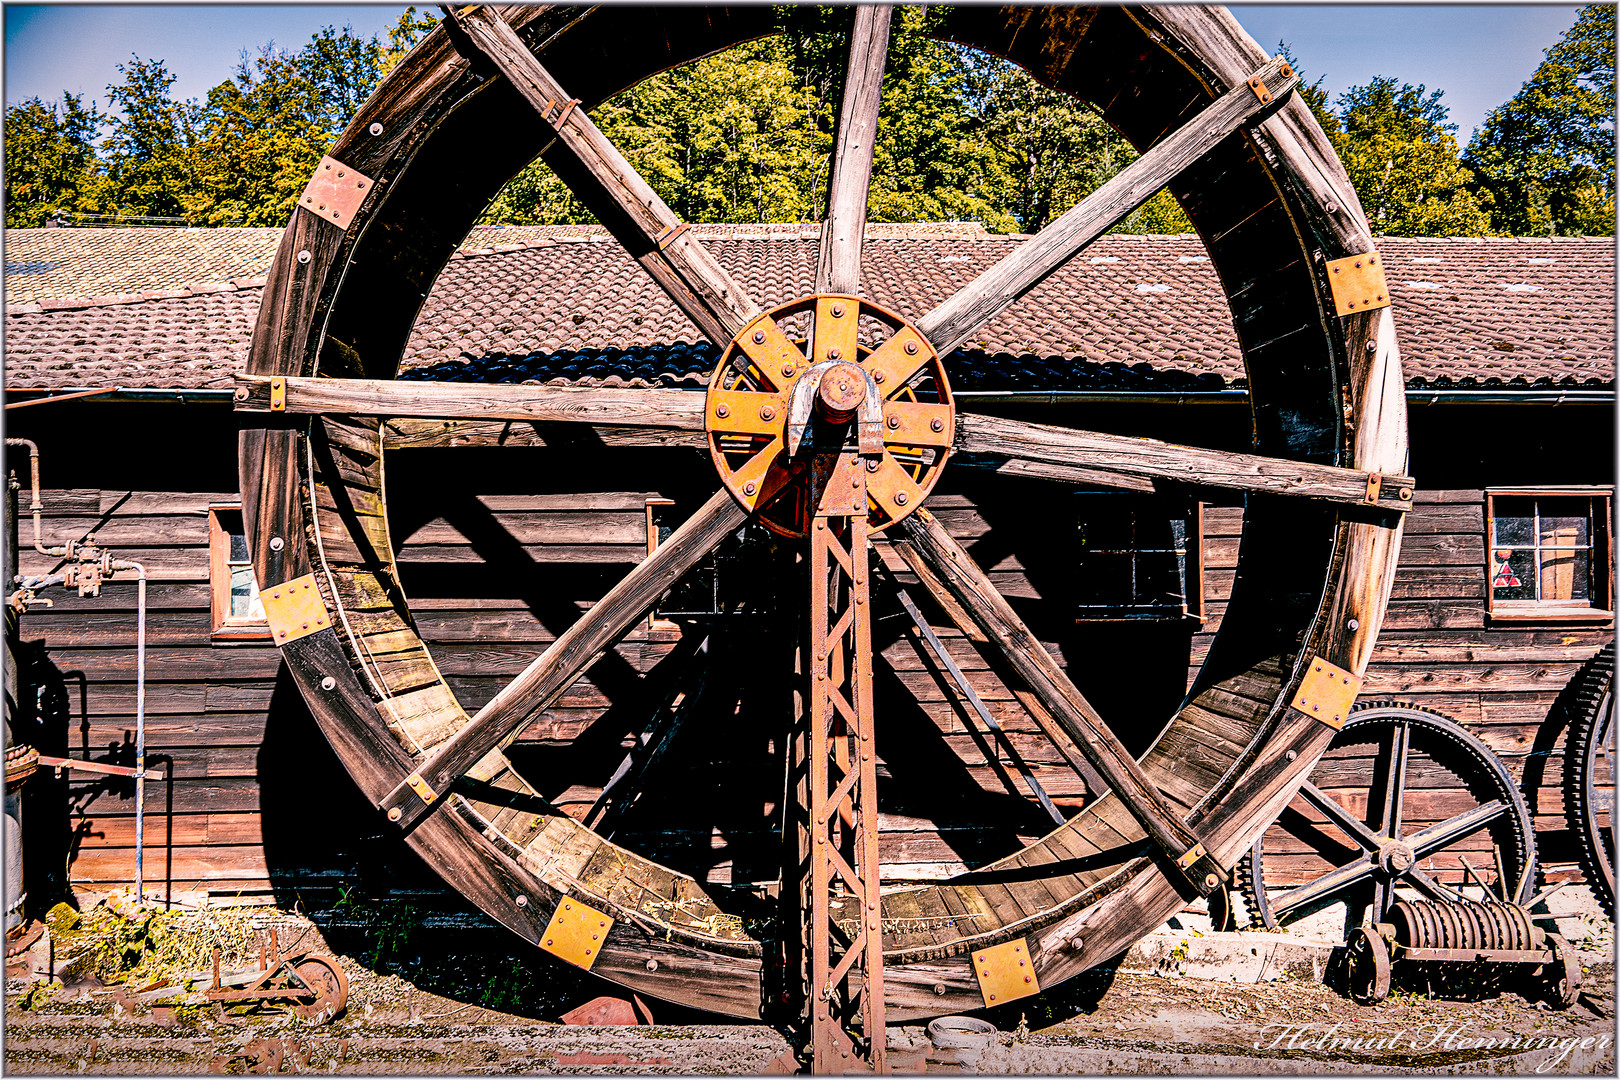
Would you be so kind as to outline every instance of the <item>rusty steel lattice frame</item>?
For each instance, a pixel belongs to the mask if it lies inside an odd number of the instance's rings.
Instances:
[[[846,1029],[858,1010],[868,1066],[877,1072],[887,1072],[876,799],[868,535],[864,468],[834,471],[847,476],[856,498],[835,508],[824,498],[813,520],[809,545],[810,609],[805,720],[807,740],[801,841],[807,850],[801,865],[809,893],[803,910],[813,1070],[817,1075],[849,1069],[855,1049]],[[834,890],[846,891],[856,904],[856,919],[834,919]]]

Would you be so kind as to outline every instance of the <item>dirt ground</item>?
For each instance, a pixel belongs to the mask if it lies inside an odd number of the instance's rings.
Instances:
[[[656,1025],[597,1027],[557,1024],[559,1014],[613,988],[600,981],[553,973],[548,959],[533,962],[550,991],[503,998],[478,976],[452,997],[423,988],[449,961],[429,954],[417,965],[377,962],[376,927],[361,935],[323,934],[306,919],[262,910],[238,915],[130,918],[96,909],[13,963],[6,986],[4,1072],[117,1075],[270,1072],[385,1074],[758,1074],[790,1046],[785,1032],[760,1024],[714,1023],[649,1002]],[[924,1024],[891,1027],[890,1050],[907,1071],[1042,1074],[1440,1072],[1545,1075],[1615,1073],[1615,998],[1611,934],[1587,942],[1585,990],[1573,1008],[1555,1012],[1526,984],[1455,989],[1401,983],[1380,1006],[1360,1007],[1330,985],[1298,975],[1259,983],[1178,976],[1172,963],[1149,975],[1122,969],[1089,972],[1041,996],[978,1015],[1000,1029],[981,1047],[934,1047]],[[240,1016],[207,1006],[167,1007],[132,1001],[131,994],[185,967],[222,941],[224,969],[251,966],[272,925],[286,948],[331,950],[350,982],[346,1011],[323,1024],[273,1010]],[[478,1001],[513,1001],[500,1009]]]

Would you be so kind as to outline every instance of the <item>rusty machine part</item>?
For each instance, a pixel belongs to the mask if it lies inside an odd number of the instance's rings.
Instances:
[[[920,507],[937,480],[956,434],[955,414],[943,363],[923,335],[903,317],[859,297],[833,294],[804,297],[759,315],[730,341],[711,379],[704,417],[710,452],[723,484],[770,529],[786,537],[804,537],[820,493],[849,488],[848,470],[860,467],[873,532],[886,528]],[[835,452],[845,446],[858,450],[858,462]],[[797,337],[808,321],[808,338]]]
[[[1510,773],[1481,741],[1448,718],[1414,706],[1373,702],[1358,705],[1290,806],[1254,842],[1237,875],[1251,921],[1272,930],[1329,905],[1347,901],[1350,925],[1382,922],[1403,894],[1444,902],[1464,900],[1462,888],[1476,885],[1486,897],[1518,903],[1528,897],[1536,881],[1534,824]],[[1475,863],[1495,870],[1496,880],[1490,889],[1476,876]]]
[[[887,8],[857,7],[828,206],[811,294],[780,308],[758,303],[596,129],[588,108],[648,76],[784,29],[773,7],[676,5],[643,10],[630,28],[611,10],[458,5],[379,86],[324,158],[354,184],[334,216],[323,187],[293,213],[268,279],[248,370],[237,386],[244,518],[260,588],[308,588],[309,608],[276,643],[312,714],[352,777],[424,859],[492,917],[543,949],[557,911],[595,911],[598,928],[566,960],[640,993],[747,1019],[796,999],[818,1071],[842,1071],[851,1021],[876,1056],[883,1023],[961,1012],[1048,988],[1115,955],[1222,879],[1324,751],[1371,655],[1412,494],[1394,316],[1373,267],[1375,240],[1285,61],[1266,55],[1221,8],[932,8],[929,33],[1026,64],[1082,100],[1115,104],[1108,120],[1146,152],[1115,179],[949,296],[930,296],[931,267],[904,318],[868,301],[860,279],[866,198],[888,35]],[[775,751],[798,785],[787,842],[824,850],[761,886],[784,898],[773,924],[692,865],[673,866],[600,835],[547,800],[503,751],[702,560],[756,517],[781,537],[807,537],[812,593],[798,653],[795,749]],[[464,445],[511,425],[590,424],[605,445],[707,449],[722,487],[474,715],[465,709],[421,638],[394,559],[383,460],[398,447]],[[985,572],[926,506],[949,454],[971,454],[1027,477],[1144,492],[1164,483],[1224,488],[1246,501],[1237,581],[1205,669],[1141,759],[1131,756]],[[1251,376],[1255,452],[1240,454],[957,412],[940,361],[1166,185],[1183,201],[1220,275]],[[957,627],[1014,672],[1040,729],[1069,744],[1112,788],[1024,847],[1014,841],[970,876],[882,893],[875,856],[876,790],[870,764],[869,538],[877,530]],[[659,389],[456,384],[392,379],[422,303],[414,282],[433,281],[491,195],[540,152],[641,268],[725,357],[705,394]],[[500,154],[468,153],[494,130],[515,136]]]
[[[1404,900],[1392,905],[1387,920],[1355,929],[1349,943],[1347,977],[1352,998],[1363,1004],[1374,1004],[1388,996],[1396,964],[1432,964],[1441,972],[1463,967],[1476,971],[1485,965],[1526,965],[1529,977],[1541,983],[1548,1003],[1563,1009],[1575,1003],[1581,986],[1581,967],[1573,946],[1560,935],[1540,929],[1526,906],[1497,902]]]
[[[1614,815],[1614,763],[1616,747],[1614,684],[1615,644],[1609,644],[1590,661],[1574,679],[1574,711],[1566,741],[1563,787],[1565,813],[1570,829],[1580,840],[1580,863],[1587,884],[1603,908],[1613,914],[1615,898],[1616,829]]]
[[[222,973],[220,969],[221,953],[217,946],[213,952],[212,984],[202,992],[201,1000],[227,1006],[243,1005],[288,1007],[314,1024],[327,1023],[343,1012],[347,1002],[348,987],[347,979],[338,963],[331,957],[313,952],[281,954],[277,932],[271,929],[268,946],[261,945],[259,966],[239,971]]]

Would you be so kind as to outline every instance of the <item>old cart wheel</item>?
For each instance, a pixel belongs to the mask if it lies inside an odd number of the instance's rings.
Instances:
[[[304,986],[316,994],[312,1001],[300,1004],[297,1009],[300,1015],[318,1024],[327,1023],[341,1014],[346,1007],[348,991],[347,978],[335,960],[321,955],[310,955],[294,964],[294,971]]]
[[[1358,927],[1351,935],[1347,948],[1347,977],[1350,996],[1360,1004],[1375,1004],[1387,998],[1391,984],[1390,954],[1384,938],[1375,930],[1369,927]]]
[[[1612,912],[1614,906],[1615,832],[1613,819],[1615,734],[1613,692],[1615,647],[1612,643],[1596,655],[1576,677],[1575,715],[1567,738],[1563,785],[1566,820],[1580,841],[1580,857],[1584,878],[1601,905]]]
[[[452,886],[518,934],[630,989],[748,1018],[779,998],[782,958],[769,947],[786,929],[742,920],[739,899],[609,841],[546,802],[500,751],[709,551],[753,517],[790,536],[803,530],[783,492],[796,483],[824,493],[869,474],[859,529],[877,529],[1017,671],[1054,729],[1080,742],[1114,788],[1038,841],[953,882],[885,893],[877,930],[891,1021],[976,1008],[991,997],[973,960],[1004,944],[1029,965],[1017,993],[1052,985],[1116,954],[1220,877],[1285,804],[1348,711],[1380,625],[1412,489],[1406,469],[1405,396],[1381,263],[1355,196],[1283,61],[1269,59],[1221,8],[950,8],[939,35],[1010,58],[1050,85],[1101,105],[1105,118],[1147,153],[1118,177],[931,312],[870,309],[860,287],[860,242],[888,20],[879,8],[858,19],[820,261],[811,295],[774,297],[815,320],[808,336],[728,275],[591,125],[586,109],[651,74],[777,30],[768,6],[641,9],[631,26],[613,9],[525,7],[460,9],[397,66],[333,146],[289,224],[275,258],[239,397],[244,517],[274,636],[314,716],[358,785]],[[387,515],[385,449],[430,436],[446,420],[592,424],[602,440],[708,447],[723,485],[705,505],[471,718],[438,672],[401,589]],[[1037,465],[1043,475],[1141,491],[1166,482],[1242,492],[1246,504],[1236,584],[1210,655],[1187,698],[1140,760],[1131,759],[982,571],[922,504],[951,451]],[[1199,229],[1229,301],[1252,385],[1254,453],[1234,454],[954,412],[939,360],[1166,184]],[[729,361],[706,393],[392,381],[425,292],[488,200],[537,151]],[[569,904],[595,914],[572,938],[546,930]],[[838,329],[860,309],[876,316],[884,340]],[[823,454],[830,473],[806,478],[794,442]],[[866,547],[854,531],[845,571],[865,565]],[[827,441],[799,427],[807,398]],[[834,897],[828,919],[865,917]]]
[[[1253,918],[1270,930],[1342,900],[1350,904],[1352,917],[1363,908],[1362,925],[1384,922],[1402,894],[1410,893],[1433,900],[1461,900],[1463,887],[1474,883],[1467,866],[1483,877],[1488,868],[1506,876],[1491,897],[1519,902],[1530,894],[1536,877],[1533,822],[1509,772],[1482,742],[1447,717],[1414,706],[1367,702],[1336,737],[1288,809],[1255,840],[1240,874]]]

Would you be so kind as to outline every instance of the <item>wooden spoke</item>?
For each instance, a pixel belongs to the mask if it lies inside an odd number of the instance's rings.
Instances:
[[[747,520],[747,512],[724,490],[720,491],[546,650],[411,775],[378,803],[404,829],[412,826],[444,801],[450,785],[493,749],[519,734],[539,713],[551,705],[575,679],[631,628],[676,581]]]
[[[1143,478],[1250,492],[1277,494],[1401,512],[1410,509],[1413,481],[1409,476],[1372,474],[1358,470],[1249,454],[1175,445],[1154,440],[1063,428],[976,414],[961,414],[956,449],[962,452],[1000,455],[1012,459],[1049,465],[1082,467],[1099,477],[1108,473],[1119,474],[1122,489],[1138,489]]]
[[[823,227],[815,283],[816,293],[858,294],[859,290],[862,248],[882,82],[885,67],[892,9],[886,5],[865,5],[856,7],[830,184],[827,217]]]
[[[1233,88],[1035,236],[918,321],[917,326],[942,357],[954,349],[995,316],[1066,263],[1093,240],[1107,231],[1241,126],[1277,108],[1299,81],[1291,67],[1279,56],[1254,73],[1269,92],[1265,101],[1247,84]]]
[[[1178,860],[1201,845],[1198,836],[1186,825],[1134,759],[969,556],[925,508],[899,522],[892,542],[909,562],[908,548],[946,586],[953,598],[999,650],[1083,752],[1095,770],[1145,830],[1149,838],[1172,860]],[[1208,854],[1189,860],[1182,872],[1201,895],[1207,895],[1226,875]]]
[[[688,391],[519,385],[260,376],[238,374],[236,409],[243,412],[278,412],[391,418],[512,420],[702,430],[705,395]],[[281,408],[277,408],[275,383],[280,385]]]
[[[656,192],[631,166],[525,46],[511,26],[488,6],[458,11],[446,6],[446,18],[460,27],[466,41],[492,63],[555,130],[557,137],[540,155],[698,327],[722,348],[760,311],[741,288],[689,233]]]

